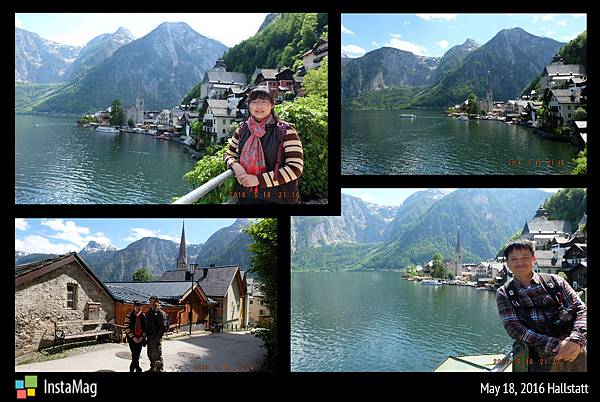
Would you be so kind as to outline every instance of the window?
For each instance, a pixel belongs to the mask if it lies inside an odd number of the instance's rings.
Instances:
[[[259,310],[259,315],[264,315],[264,310]]]
[[[223,119],[223,124],[226,124],[226,119]]]
[[[253,304],[253,300],[251,299],[249,303],[252,304]]]
[[[77,284],[68,284],[67,287],[67,308],[72,309],[76,309],[77,291]]]
[[[226,130],[224,128],[222,131],[223,134],[226,134]]]

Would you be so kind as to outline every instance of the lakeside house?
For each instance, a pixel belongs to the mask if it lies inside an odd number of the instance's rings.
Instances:
[[[223,59],[219,58],[216,62],[212,70],[205,72],[200,88],[200,98],[203,99],[207,98],[212,99],[223,99],[226,92],[233,88],[241,88],[246,86],[247,82],[245,74],[237,72],[228,72],[227,67]]]
[[[253,74],[253,84],[256,86],[264,86],[274,95],[276,102],[281,103],[286,93],[294,93],[294,88],[295,88],[293,71],[289,68],[272,69],[256,68]]]
[[[306,52],[302,55],[304,71],[309,71],[307,70],[317,68],[320,66],[321,62],[328,54],[328,40],[321,37],[314,45],[310,50]]]
[[[565,64],[563,58],[557,53],[550,64],[545,67],[541,78],[540,85],[542,93],[544,93],[548,90],[563,88],[561,89],[567,88],[571,79],[583,80],[586,75],[585,69],[583,65]]]
[[[570,222],[562,220],[548,220],[548,213],[541,205],[532,220],[526,222],[523,228],[520,238],[532,241],[537,249],[545,249],[549,242],[556,237],[567,238],[571,233],[571,226]]]
[[[211,136],[213,142],[221,142],[230,136],[229,131],[231,124],[235,122],[238,117],[238,111],[237,107],[232,107],[233,105],[230,101],[221,99],[205,99],[205,109],[206,111],[203,117],[203,131]]]

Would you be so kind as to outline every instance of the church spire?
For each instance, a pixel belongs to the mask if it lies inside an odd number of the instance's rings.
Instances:
[[[184,222],[183,222],[181,238],[179,250],[179,254],[177,258],[177,269],[187,269],[187,255],[185,239],[185,229]]]

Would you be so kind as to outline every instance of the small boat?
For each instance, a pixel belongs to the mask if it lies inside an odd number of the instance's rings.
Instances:
[[[468,117],[464,115],[460,115],[458,118],[458,120],[467,121],[470,119]]]
[[[412,114],[401,114],[399,115],[398,116],[398,117],[403,118],[409,118],[413,119],[416,118],[416,115]]]
[[[422,280],[421,283],[423,285],[441,285],[442,283],[441,281],[432,279],[424,279],[426,280]]]
[[[97,131],[101,132],[114,133],[118,133],[119,131],[119,130],[113,127],[107,126],[98,126],[96,130]]]

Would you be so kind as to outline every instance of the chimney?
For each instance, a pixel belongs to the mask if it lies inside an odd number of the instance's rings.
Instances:
[[[203,275],[201,279],[207,278],[206,277],[208,272],[208,268],[203,268]]]

